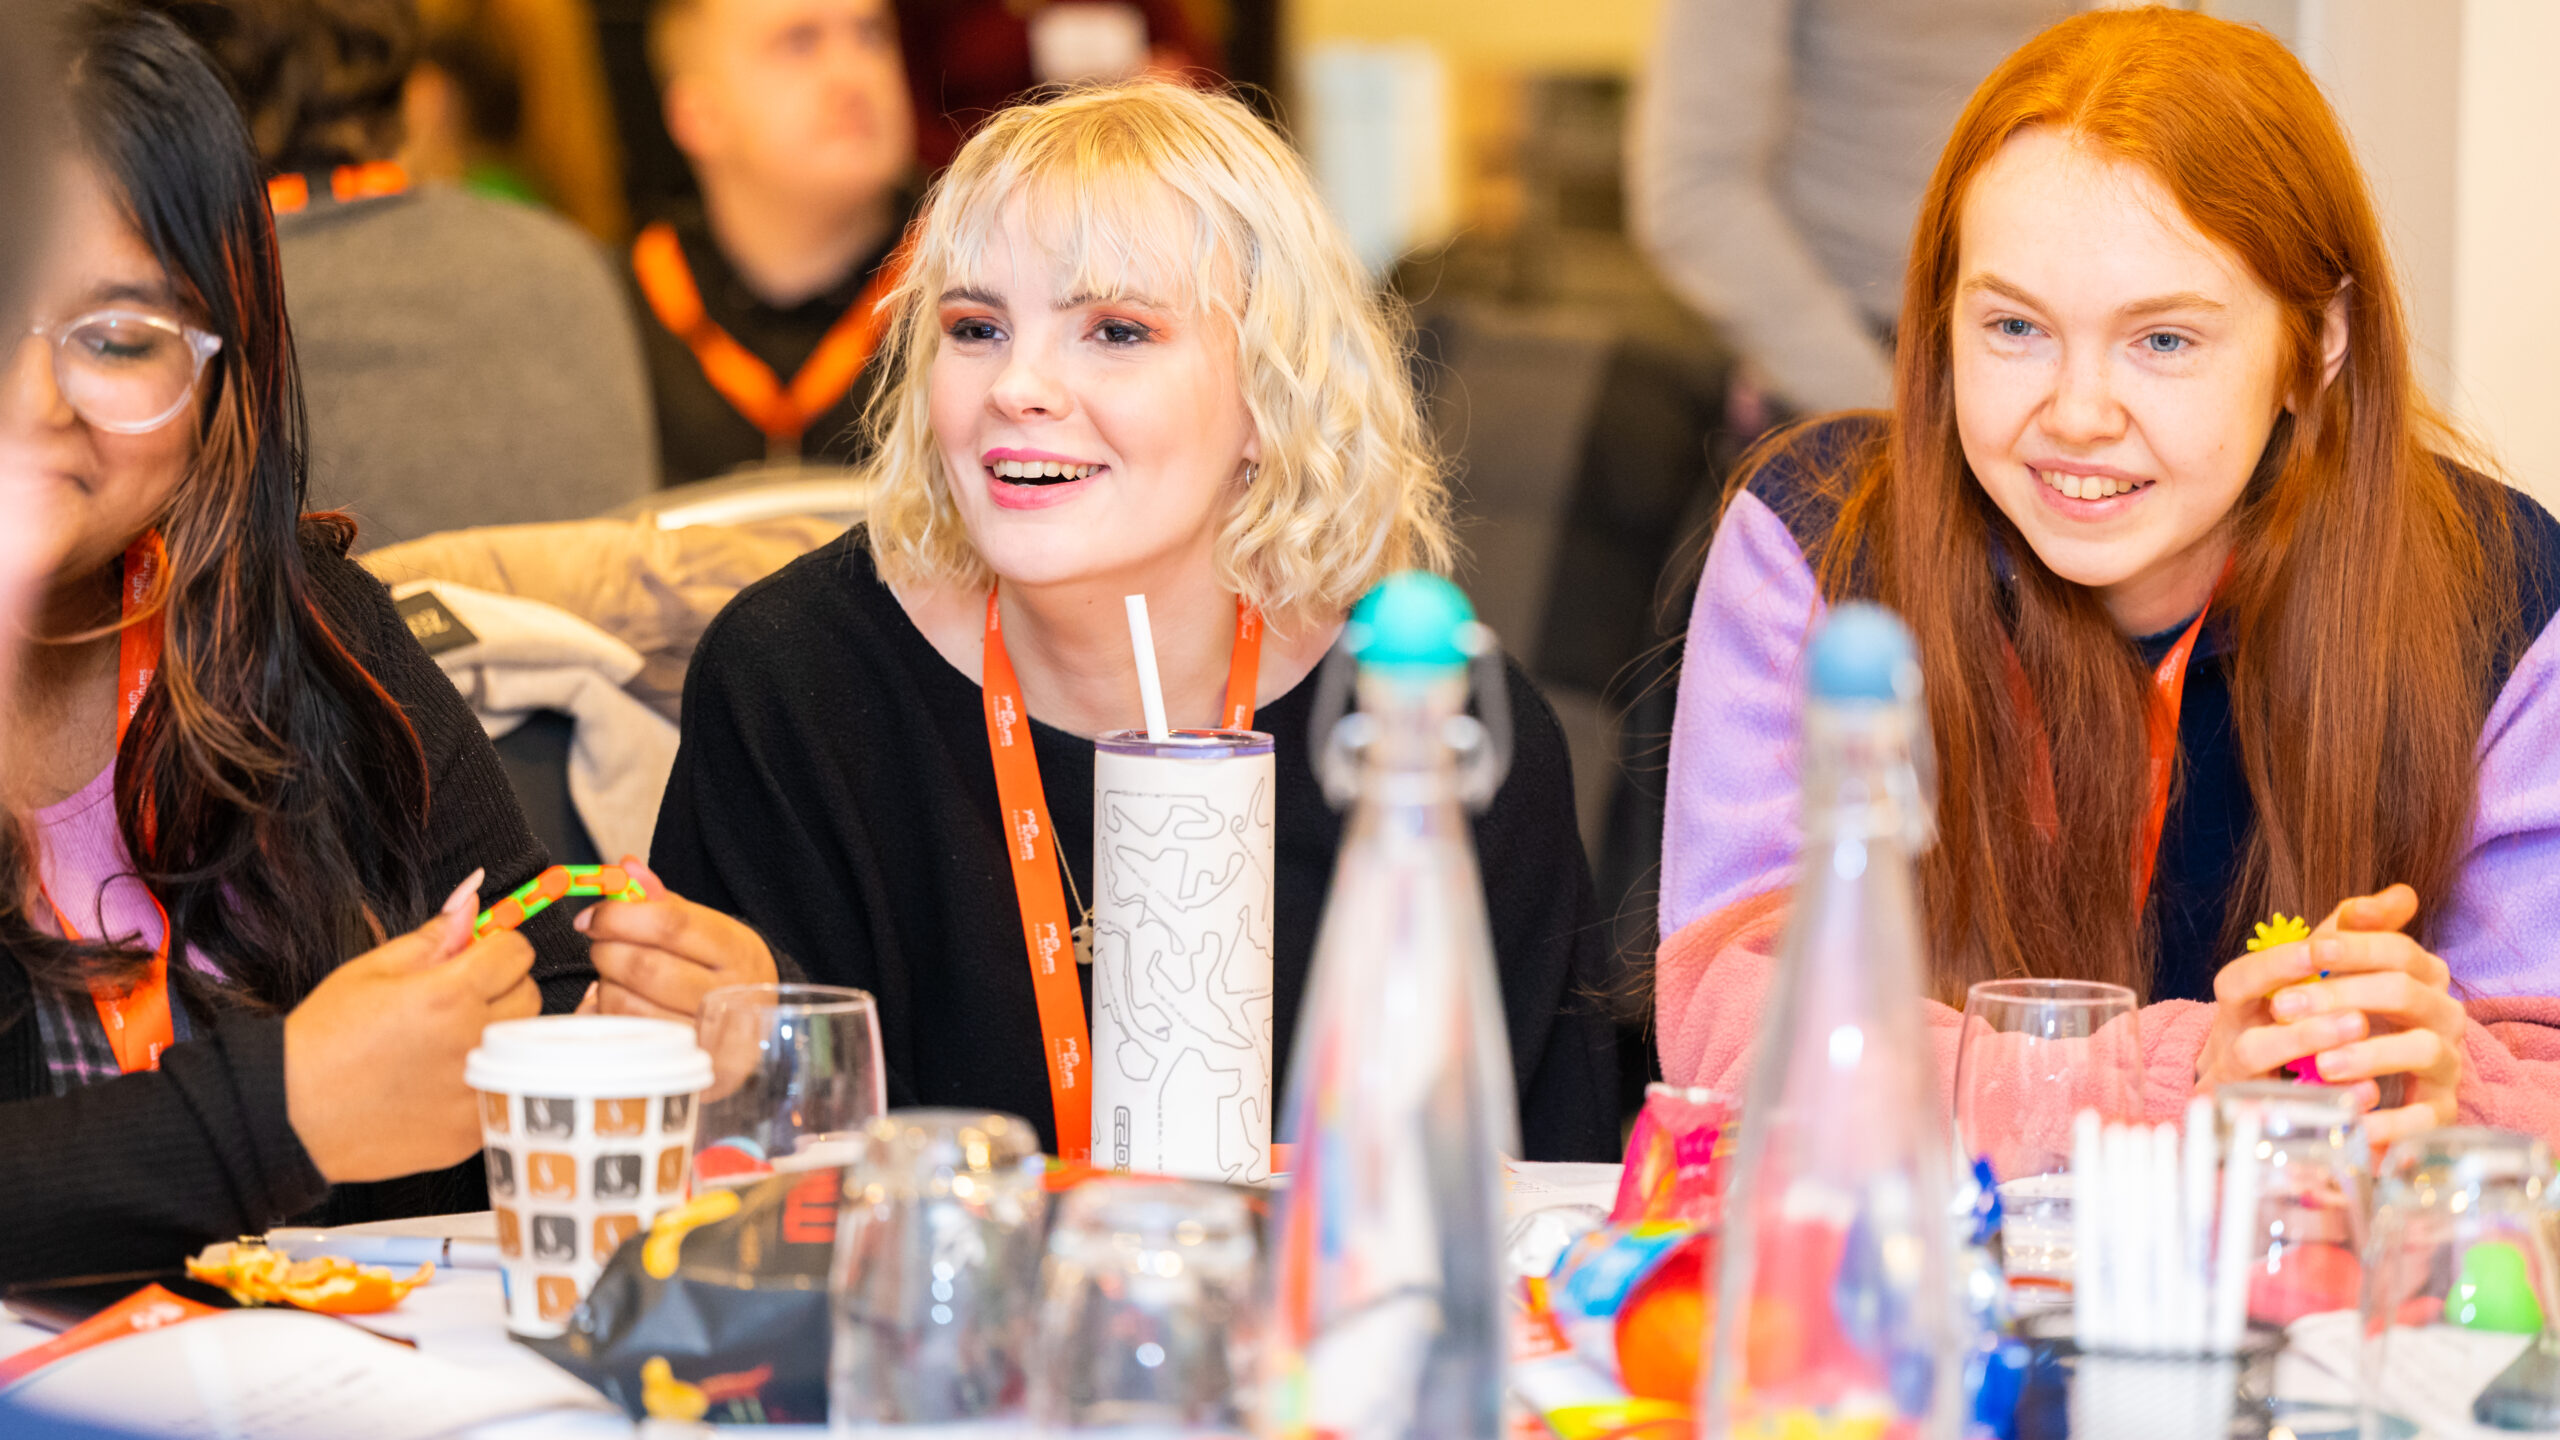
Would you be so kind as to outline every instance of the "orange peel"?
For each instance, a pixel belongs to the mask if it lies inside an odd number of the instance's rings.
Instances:
[[[185,1263],[189,1277],[220,1287],[245,1305],[284,1305],[325,1314],[374,1314],[391,1309],[432,1278],[435,1266],[426,1264],[402,1278],[387,1267],[365,1265],[340,1257],[317,1257],[298,1261],[258,1243],[216,1243]]]

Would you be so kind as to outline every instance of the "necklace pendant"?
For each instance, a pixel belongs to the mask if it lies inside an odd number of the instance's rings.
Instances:
[[[1094,957],[1095,927],[1089,920],[1071,927],[1071,937],[1076,963],[1082,967],[1092,966]]]

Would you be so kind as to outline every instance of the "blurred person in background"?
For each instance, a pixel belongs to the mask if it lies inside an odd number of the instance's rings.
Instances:
[[[2005,55],[2046,25],[2088,5],[2070,0],[1667,0],[1641,88],[1628,155],[1631,229],[1672,289],[1712,322],[1746,364],[1732,397],[1733,420],[1745,435],[1764,429],[1773,408],[1800,413],[1885,404],[1891,393],[1892,345],[1911,226],[1943,142],[1968,95]]]
[[[897,281],[892,256],[913,204],[914,131],[889,0],[659,0],[649,14],[648,44],[668,131],[691,165],[700,190],[701,206],[645,228],[635,242],[630,269],[658,416],[664,482],[675,485],[766,463],[849,463],[860,455],[856,420],[872,389],[869,363],[886,321],[878,304]]]
[[[868,524],[742,592],[706,632],[687,681],[681,746],[652,858],[690,907],[602,904],[584,915],[610,1012],[626,975],[763,961],[769,939],[815,978],[879,995],[890,1104],[986,1107],[1026,1116],[1057,1147],[1048,1054],[1084,1052],[1071,1034],[1047,1045],[1025,931],[1091,923],[1095,735],[1142,721],[1122,595],[1148,595],[1167,708],[1177,725],[1234,718],[1238,695],[1276,746],[1272,1038],[1289,1045],[1343,831],[1311,766],[1317,669],[1355,600],[1392,570],[1449,566],[1448,487],[1418,408],[1402,309],[1376,291],[1293,150],[1237,100],[1155,80],[1009,109],[964,146],[915,230],[913,264],[896,292]],[[1474,822],[1527,1157],[1603,1161],[1619,1154],[1612,1029],[1586,997],[1605,977],[1606,947],[1575,825],[1569,758],[1555,714],[1516,664],[1506,672],[1515,752],[1502,787]],[[1076,914],[1015,882],[990,715],[1020,714]]]
[[[443,181],[558,209],[599,242],[619,248],[629,237],[630,216],[623,188],[621,159],[591,0],[417,0],[423,29],[419,60],[404,85],[402,163],[416,180]]]
[[[942,168],[977,126],[1036,86],[1124,80],[1146,71],[1213,80],[1219,57],[1199,33],[1182,0],[897,0],[896,6],[910,86],[915,94],[920,156],[928,172]]]
[[[301,401],[261,168],[233,102],[206,58],[162,16],[91,7],[67,35],[67,153],[55,169],[50,236],[0,373],[0,464],[51,501],[37,534],[41,593],[7,636],[30,636],[0,732],[0,1174],[0,1280],[167,1266],[190,1248],[302,1216],[324,1224],[486,1206],[475,1104],[460,1067],[487,1021],[570,1006],[589,979],[584,946],[563,918],[470,943],[479,881],[498,894],[544,867],[479,727],[348,548],[343,519],[303,513]]]
[[[604,252],[557,216],[441,183],[417,183],[391,159],[401,147],[401,101],[420,43],[415,0],[190,0],[176,7],[228,73],[268,169],[294,332],[308,382],[313,504],[352,513],[368,546],[466,526],[572,519],[646,495],[657,481],[649,402],[635,330]]]

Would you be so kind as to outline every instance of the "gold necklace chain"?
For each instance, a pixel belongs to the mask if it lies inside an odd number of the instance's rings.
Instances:
[[[1080,921],[1071,926],[1071,939],[1077,962],[1080,966],[1090,966],[1093,962],[1095,928],[1092,909],[1083,901],[1062,847],[1057,849],[1058,864],[1066,883],[1075,914]]]

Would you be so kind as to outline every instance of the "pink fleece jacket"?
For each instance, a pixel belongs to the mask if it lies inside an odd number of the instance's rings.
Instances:
[[[1691,621],[1671,749],[1656,988],[1658,1046],[1668,1079],[1741,1091],[1797,857],[1797,739],[1802,644],[1824,609],[1813,574],[1788,525],[1754,493],[1737,494],[1712,542]],[[2560,619],[2553,620],[2513,668],[2484,726],[2473,835],[2434,943],[2466,998],[2465,1082],[2458,1096],[2461,1122],[2512,1127],[2560,1141],[2560,862]],[[2141,1011],[2146,1108],[2154,1119],[2175,1119],[2188,1099],[2211,1016],[2207,1004],[2168,1000]],[[1960,1014],[1933,1002],[1928,1013],[1943,1095],[1951,1097]]]
[[[1657,969],[1657,1038],[1668,1079],[1739,1095],[1746,1089],[1751,1053],[1784,924],[1788,891],[1778,890],[1757,896],[1698,919],[1664,939]],[[2519,1129],[2560,1144],[2560,998],[2504,997],[2470,1001],[2464,1043],[2466,1077],[2458,1095],[2459,1123]],[[2212,1007],[2188,1000],[2151,1004],[2140,1011],[2145,1119],[2176,1121],[2195,1090],[2195,1071],[2212,1018]],[[1962,1014],[1941,1003],[1924,1001],[1941,1102],[1952,1109],[1955,1064]]]

